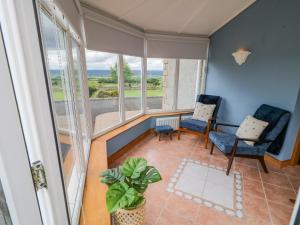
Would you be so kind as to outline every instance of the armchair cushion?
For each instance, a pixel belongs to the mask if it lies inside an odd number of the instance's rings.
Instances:
[[[209,134],[209,139],[217,146],[219,150],[228,155],[231,151],[235,142],[236,136],[236,135],[228,133],[212,131]],[[251,146],[247,144],[243,141],[239,141],[237,150],[236,154],[253,155],[263,156],[269,144],[266,144]]]
[[[220,96],[208,95],[200,94],[202,95],[198,95],[197,98],[196,102],[200,102],[204,104],[212,104],[216,105],[213,115],[213,117],[217,117],[218,112],[221,102],[221,98]]]
[[[212,118],[214,110],[216,106],[217,105],[211,104],[205,104],[198,102],[197,102],[195,106],[195,108],[194,113],[192,118],[196,120],[200,120],[203,121],[208,122],[208,120]]]
[[[206,131],[207,126],[207,122],[199,120],[191,119],[185,119],[180,121],[180,127],[183,128],[187,128],[187,129],[203,133]]]
[[[267,122],[260,120],[257,119],[251,116],[247,116],[240,126],[236,132],[236,136],[243,138],[255,139],[259,139],[260,136],[264,130],[268,125],[268,122]],[[245,141],[247,144],[253,146],[254,144],[254,142],[249,141]]]

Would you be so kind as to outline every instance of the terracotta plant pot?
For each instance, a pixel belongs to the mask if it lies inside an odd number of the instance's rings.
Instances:
[[[116,225],[144,225],[145,211],[145,200],[138,208],[130,210],[122,209],[117,210],[113,215],[114,221]]]

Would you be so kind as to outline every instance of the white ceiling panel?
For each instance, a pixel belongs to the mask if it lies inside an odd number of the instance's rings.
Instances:
[[[105,12],[119,19],[139,27],[146,31],[169,32],[183,34],[210,35],[232,19],[249,6],[255,2],[255,0],[172,0],[81,0],[81,2],[94,8]]]

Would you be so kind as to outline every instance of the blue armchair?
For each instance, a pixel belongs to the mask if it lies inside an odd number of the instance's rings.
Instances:
[[[186,119],[182,119],[182,115],[187,114],[192,114],[192,112],[185,113],[181,113],[179,116],[178,140],[180,140],[180,136],[181,132],[186,131],[190,131],[194,132],[198,134],[203,134],[205,137],[205,148],[207,148],[208,140],[208,135],[211,128],[216,120],[217,115],[221,102],[221,97],[217,96],[209,95],[198,95],[197,98],[196,102],[200,102],[204,104],[215,104],[216,106],[214,110],[213,117],[208,122],[197,120],[190,118]]]
[[[253,158],[259,160],[265,172],[268,173],[264,158],[266,151],[272,152],[274,154],[278,154],[282,146],[287,126],[291,115],[288,111],[275,107],[263,104],[257,110],[253,116],[257,119],[267,121],[269,124],[260,137],[256,140],[250,139],[240,138],[233,134],[225,132],[217,131],[218,126],[239,127],[239,125],[235,125],[216,122],[215,127],[215,131],[211,131],[209,134],[209,138],[212,143],[211,150],[210,154],[213,154],[214,146],[216,146],[220,151],[226,155],[229,160],[226,175],[228,175],[230,171],[234,158],[234,157]],[[250,146],[243,141],[250,141],[255,142],[254,146]]]

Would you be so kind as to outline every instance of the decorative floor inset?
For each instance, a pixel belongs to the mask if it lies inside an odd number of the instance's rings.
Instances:
[[[195,202],[199,204],[202,204],[208,207],[212,207],[219,211],[231,216],[235,216],[241,218],[243,217],[243,208],[242,177],[239,172],[233,171],[227,176],[225,173],[226,169],[219,167],[207,163],[189,159],[183,159],[172,178],[170,183],[168,185],[167,191]]]

